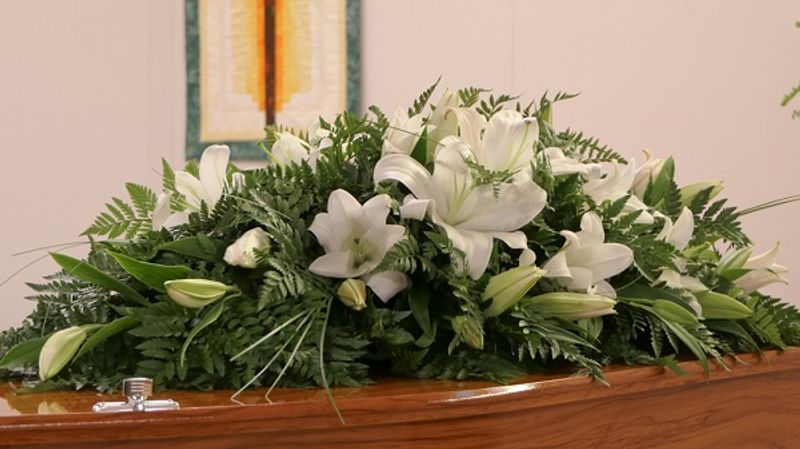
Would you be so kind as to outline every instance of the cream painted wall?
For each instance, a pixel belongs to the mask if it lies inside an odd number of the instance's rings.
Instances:
[[[363,0],[363,100],[389,109],[408,102],[440,74],[448,86],[477,85],[538,98],[544,90],[582,91],[582,96],[556,109],[556,125],[586,130],[632,158],[643,148],[675,156],[681,181],[722,178],[735,205],[745,206],[800,191],[800,182],[794,173],[799,167],[800,123],[776,103],[800,75],[800,31],[792,26],[800,16],[800,4],[792,0],[764,2],[693,1],[645,2],[634,0],[577,1],[467,0]],[[159,157],[180,163],[183,123],[182,0],[0,0],[0,136],[6,156],[0,183],[0,279],[34,258],[9,254],[43,245],[72,241],[111,195],[122,195],[125,180],[158,186]],[[796,232],[800,206],[794,205],[748,217],[744,223],[761,249],[781,239],[784,263],[797,268],[789,279],[800,286],[800,238]],[[56,269],[45,259],[0,288],[0,329],[17,324],[31,308],[24,283]],[[788,287],[771,290],[800,302]]]

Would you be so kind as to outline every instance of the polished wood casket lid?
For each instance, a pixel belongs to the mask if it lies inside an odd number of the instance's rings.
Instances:
[[[681,362],[687,376],[678,376],[659,367],[610,367],[605,374],[612,387],[606,387],[586,377],[559,375],[530,375],[506,385],[472,381],[421,381],[405,379],[381,379],[374,385],[357,388],[336,388],[332,391],[347,423],[343,427],[323,390],[282,389],[273,392],[268,403],[261,388],[245,392],[233,403],[230,391],[203,392],[169,391],[156,394],[154,399],[173,399],[181,403],[181,410],[140,413],[101,414],[90,412],[94,402],[123,400],[120,396],[83,392],[57,392],[17,394],[13,383],[0,385],[0,447],[168,447],[172,448],[297,447],[399,447],[483,447],[491,443],[495,448],[568,447],[640,447],[633,442],[648,441],[648,447],[723,447],[726,442],[736,447],[771,447],[747,444],[751,435],[771,444],[800,436],[800,406],[794,404],[800,389],[800,351],[742,356],[730,363],[730,371],[716,366],[707,380],[697,362]],[[669,442],[692,434],[709,445],[672,446]],[[596,439],[602,429],[603,441]]]

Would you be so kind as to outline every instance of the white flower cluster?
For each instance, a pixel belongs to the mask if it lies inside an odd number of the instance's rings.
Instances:
[[[644,204],[645,194],[663,170],[671,170],[671,160],[656,159],[646,150],[647,161],[637,169],[636,161],[589,163],[567,156],[561,148],[536,149],[540,130],[537,121],[514,110],[500,110],[487,121],[475,108],[463,107],[457,94],[447,91],[429,113],[410,116],[398,107],[383,137],[382,156],[374,170],[374,183],[399,182],[410,192],[399,207],[399,224],[387,224],[393,200],[386,194],[376,195],[362,204],[342,188],[331,193],[325,213],[318,214],[309,230],[326,252],[309,266],[309,271],[322,276],[349,280],[346,303],[363,307],[363,289],[353,287],[365,284],[384,302],[410,285],[404,273],[375,270],[393,245],[405,238],[405,220],[427,220],[441,230],[464,257],[454,257],[455,268],[476,280],[485,274],[497,239],[519,253],[519,266],[537,269],[496,274],[486,297],[495,299],[491,314],[498,314],[522,298],[542,276],[569,291],[600,299],[592,316],[614,312],[606,301],[617,297],[608,280],[629,268],[635,259],[631,249],[622,244],[606,242],[601,216],[588,210],[581,217],[579,231],[561,230],[565,242],[561,250],[536,268],[536,257],[522,228],[531,223],[549,203],[545,190],[534,182],[532,175],[537,164],[546,163],[553,176],[580,175],[583,180],[583,190],[596,204],[628,197],[623,211],[639,213],[635,223],[652,224],[659,218],[665,222],[658,238],[684,252],[692,238],[695,224],[692,212],[686,207],[675,222]],[[203,201],[212,209],[225,190],[235,189],[244,181],[235,173],[229,183],[226,173],[229,151],[225,146],[211,146],[204,153],[199,166],[199,179],[185,172],[176,172],[176,190],[183,195],[188,212],[199,210]],[[778,246],[760,256],[750,258],[750,249],[725,255],[719,267],[746,293],[783,279],[786,268],[774,263]],[[332,143],[329,132],[316,124],[309,129],[305,139],[287,132],[278,132],[268,154],[271,163],[283,165],[307,163],[313,170]],[[269,251],[269,235],[259,227],[248,232],[226,250],[225,262],[245,268],[257,268],[257,251]],[[673,263],[678,270],[664,268],[656,284],[700,294],[709,290],[698,280],[686,274],[686,262],[679,256]],[[186,221],[186,211],[170,213],[170,196],[162,193],[153,219],[155,228],[174,226]],[[687,206],[698,192],[712,188],[712,198],[722,190],[719,182],[709,181],[687,185],[681,189],[682,201]],[[501,183],[478,182],[475,166],[489,173],[506,173]],[[423,134],[428,141],[420,157],[418,145]],[[689,304],[701,315],[700,304],[695,300]]]

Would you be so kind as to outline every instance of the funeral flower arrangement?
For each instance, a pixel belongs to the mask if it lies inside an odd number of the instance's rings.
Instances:
[[[117,388],[123,376],[154,377],[157,387],[195,389],[366,384],[376,372],[422,378],[484,378],[502,382],[524,373],[570,368],[603,381],[602,368],[609,363],[658,364],[680,371],[675,358],[682,353],[696,357],[703,365],[731,363],[724,356],[800,344],[800,312],[758,290],[783,279],[786,268],[777,263],[778,244],[764,254],[753,254],[739,217],[786,200],[737,211],[720,198],[721,182],[707,181],[678,186],[672,158],[627,160],[595,139],[551,125],[554,103],[573,97],[563,93],[528,103],[474,88],[434,93],[435,84],[406,109],[397,109],[390,118],[373,106],[366,115],[346,113],[302,131],[269,128],[261,145],[268,160],[265,168],[243,171],[230,164],[228,147],[213,145],[179,171],[164,163],[160,192],[129,183],[130,203],[116,197],[84,233],[92,250],[84,261],[55,251],[50,255],[64,269],[32,287],[37,308],[20,327],[0,334],[0,375],[29,377],[32,388]]]

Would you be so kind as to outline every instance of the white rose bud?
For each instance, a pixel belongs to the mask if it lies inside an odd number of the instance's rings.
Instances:
[[[235,287],[231,287],[220,282],[203,279],[181,279],[164,282],[164,286],[169,297],[177,303],[188,308],[201,308],[220,299],[228,293],[235,290]]]
[[[55,376],[60,370],[64,368],[67,364],[77,352],[87,336],[86,331],[81,327],[75,326],[58,331],[48,338],[41,350],[39,357],[39,375],[42,380],[47,380]]]
[[[357,279],[346,279],[340,286],[337,291],[339,299],[346,305],[354,310],[359,311],[366,308],[366,285],[364,281]]]
[[[256,250],[263,251],[268,251],[270,247],[269,235],[261,228],[257,227],[248,231],[240,237],[231,245],[225,250],[224,261],[230,265],[239,266],[245,268],[256,268],[257,264],[257,257],[255,253]]]

